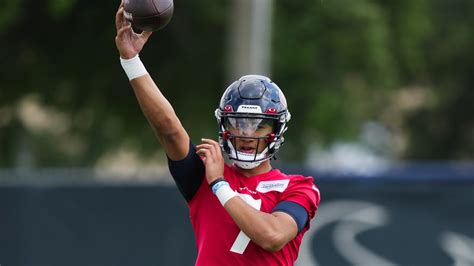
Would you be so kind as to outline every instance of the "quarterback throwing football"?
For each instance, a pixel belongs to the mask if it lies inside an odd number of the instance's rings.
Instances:
[[[129,22],[123,19],[123,6],[121,5],[116,15],[116,26],[117,30],[116,43],[120,56],[121,63],[129,79],[142,110],[155,132],[167,155],[170,171],[178,187],[188,204],[198,252],[196,265],[294,265],[304,233],[309,229],[310,221],[315,215],[320,199],[320,194],[313,182],[313,178],[299,175],[287,175],[272,167],[270,161],[282,144],[290,116],[285,98],[280,88],[267,77],[256,75],[244,76],[231,84],[225,91],[215,112],[220,129],[218,142],[211,139],[202,139],[199,145],[193,144],[170,104],[157,87],[138,57],[139,53],[150,36],[152,32],[134,33]],[[223,157],[223,153],[232,161],[232,165],[226,165]]]

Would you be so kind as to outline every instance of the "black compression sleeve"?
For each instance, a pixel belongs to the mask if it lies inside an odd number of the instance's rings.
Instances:
[[[177,161],[173,161],[168,156],[168,166],[171,174],[176,183],[179,190],[188,203],[193,197],[199,188],[203,180],[205,173],[205,169],[204,165],[202,161],[196,153],[195,147],[190,140],[190,144],[188,155],[184,159]]]
[[[308,214],[305,208],[299,204],[294,202],[288,201],[283,201],[279,203],[273,208],[272,212],[279,211],[284,212],[288,214],[293,217],[293,218],[297,224],[298,229],[298,233],[302,231],[308,221]]]

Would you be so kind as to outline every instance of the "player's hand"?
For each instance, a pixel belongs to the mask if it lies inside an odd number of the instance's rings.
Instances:
[[[223,176],[224,172],[224,159],[222,155],[220,146],[216,141],[209,139],[202,139],[202,144],[196,146],[197,153],[202,159],[204,163],[206,170],[206,177],[209,184],[216,179]]]
[[[128,59],[133,57],[140,52],[150,36],[151,36],[152,32],[144,31],[140,34],[135,33],[133,30],[130,22],[124,18],[124,5],[123,1],[122,1],[116,14],[116,19],[115,21],[117,33],[115,40],[116,45],[121,57],[124,59]]]

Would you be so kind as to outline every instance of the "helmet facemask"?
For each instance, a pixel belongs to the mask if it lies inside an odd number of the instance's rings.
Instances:
[[[280,146],[284,142],[283,133],[287,130],[286,122],[281,123],[278,116],[248,116],[224,114],[220,112],[220,127],[219,142],[223,150],[234,163],[241,168],[246,169],[252,169],[258,166],[263,162],[273,157]]]

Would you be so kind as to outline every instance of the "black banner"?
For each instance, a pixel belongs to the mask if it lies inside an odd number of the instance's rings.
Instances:
[[[92,183],[58,184],[51,183],[42,185],[8,184],[0,185],[0,262],[1,266],[22,265],[46,265],[50,266],[81,265],[194,265],[196,254],[194,239],[185,202],[174,187],[129,184],[115,185]],[[303,242],[297,265],[453,265],[474,265],[474,181],[423,180],[409,181],[366,179],[321,179],[316,182],[322,192],[322,201],[315,219]]]
[[[297,265],[466,265],[474,265],[474,182],[422,181],[400,181],[360,180],[352,181],[344,181],[320,182],[319,186],[322,193],[322,203],[318,209],[317,218],[313,220],[311,230],[305,237]]]
[[[2,266],[22,265],[26,266],[35,265],[62,266],[117,265],[193,265],[196,256],[194,236],[189,220],[185,202],[174,187],[88,184],[24,186],[0,186],[0,262]]]

